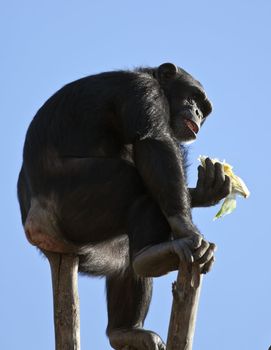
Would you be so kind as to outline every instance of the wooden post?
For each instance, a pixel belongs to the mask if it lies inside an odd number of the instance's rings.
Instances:
[[[55,341],[55,350],[80,350],[80,322],[79,307],[78,284],[78,266],[79,260],[78,256],[70,254],[61,254],[48,252],[44,252],[48,259],[50,264],[51,270],[53,290],[54,308]]]
[[[181,263],[177,277],[177,281],[173,283],[173,301],[168,335],[167,344],[167,350],[192,350],[194,332],[200,292],[201,282],[202,278],[200,272],[200,266],[196,263],[189,265]]]

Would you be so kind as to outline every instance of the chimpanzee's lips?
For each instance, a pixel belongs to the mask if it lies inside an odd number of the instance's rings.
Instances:
[[[199,128],[196,123],[189,119],[184,119],[184,121],[187,127],[195,134],[197,134],[199,130]]]

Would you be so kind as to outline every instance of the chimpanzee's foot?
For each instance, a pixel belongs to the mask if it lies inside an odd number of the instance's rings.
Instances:
[[[198,235],[187,237],[174,240],[147,247],[138,252],[134,258],[133,267],[137,275],[144,277],[157,277],[165,274],[171,271],[178,270],[181,261],[190,264],[195,261],[200,264],[202,273],[206,273],[210,271],[214,261],[214,253],[216,246],[212,243],[208,242]]]
[[[116,350],[166,350],[166,347],[160,336],[155,333],[151,331],[136,328],[132,329],[122,329],[109,332],[109,338],[111,346]]]

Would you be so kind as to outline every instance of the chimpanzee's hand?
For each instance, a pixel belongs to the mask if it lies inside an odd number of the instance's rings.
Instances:
[[[189,263],[194,261],[198,262],[201,266],[201,272],[206,273],[210,271],[215,260],[214,255],[216,248],[215,244],[209,242],[205,240],[196,227],[188,217],[176,216],[172,217],[168,217],[168,221],[170,225],[175,239],[172,243],[172,248],[175,254],[177,254],[181,260],[185,260]]]
[[[200,165],[198,168],[198,179],[196,188],[189,189],[191,198],[191,207],[202,207],[211,206],[216,204],[222,199],[226,197],[231,191],[231,181],[229,177],[224,173],[223,166],[219,163],[213,163],[210,158],[206,158],[205,162],[206,168]]]
[[[214,253],[216,250],[216,245],[205,240],[200,236],[188,238],[177,239],[171,242],[172,246],[172,251],[178,256],[181,261],[185,261],[187,263],[197,262],[200,266],[201,270],[201,273],[206,273],[210,271],[212,267],[215,260]]]

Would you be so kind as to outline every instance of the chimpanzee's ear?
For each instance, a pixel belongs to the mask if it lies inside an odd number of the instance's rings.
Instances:
[[[177,66],[171,63],[165,63],[161,65],[160,65],[157,70],[157,75],[160,82],[161,80],[161,82],[169,80],[175,77],[178,70]]]

